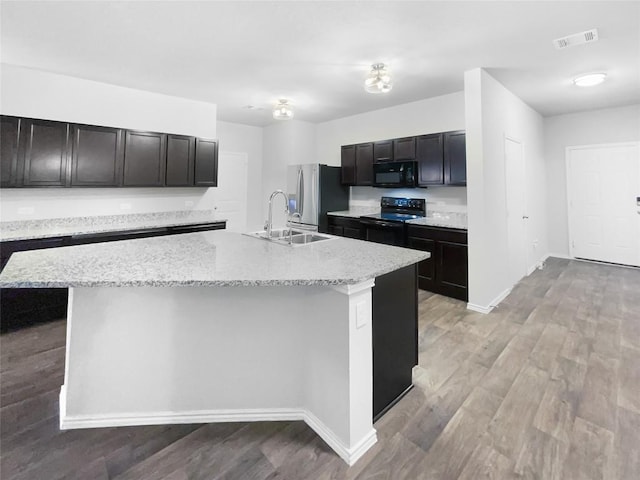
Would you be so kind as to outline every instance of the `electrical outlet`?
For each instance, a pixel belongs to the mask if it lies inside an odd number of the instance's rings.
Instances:
[[[367,309],[368,305],[364,302],[359,302],[361,303],[356,304],[356,328],[361,328],[367,324],[368,317],[367,313],[368,313]]]
[[[126,211],[127,210],[131,210],[131,204],[129,203],[121,203],[120,206],[120,210]]]

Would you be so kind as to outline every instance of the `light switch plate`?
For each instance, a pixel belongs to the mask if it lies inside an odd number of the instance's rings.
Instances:
[[[367,305],[365,302],[361,302],[356,305],[356,328],[360,328],[364,327],[367,323],[368,319],[368,314]]]

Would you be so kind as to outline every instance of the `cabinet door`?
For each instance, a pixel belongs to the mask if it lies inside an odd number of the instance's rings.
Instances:
[[[466,244],[444,241],[437,242],[437,256],[438,261],[437,272],[437,281],[440,291],[446,295],[464,300],[468,300],[468,249]]]
[[[466,138],[465,131],[455,131],[453,132],[448,132],[444,134],[444,161],[445,183],[451,185],[466,185]]]
[[[356,149],[355,145],[347,145],[341,147],[341,183],[345,185],[354,185],[356,182]]]
[[[1,187],[10,187],[19,185],[18,174],[18,156],[19,134],[21,119],[16,117],[2,116],[0,120],[0,167],[1,165],[0,175]]]
[[[344,226],[343,229],[343,234],[345,237],[357,239],[361,239],[362,235],[361,234],[361,230],[359,226]]]
[[[166,186],[193,186],[194,181],[195,143],[195,137],[184,136],[180,135],[167,135],[167,149],[166,172]]]
[[[416,159],[418,163],[418,185],[422,186],[444,184],[443,145],[443,138],[442,134],[433,134],[418,137],[416,141]]]
[[[195,178],[194,182],[195,186],[217,186],[218,164],[218,148],[217,141],[197,138],[195,142]]]
[[[373,163],[385,162],[389,162],[394,160],[393,149],[393,140],[386,140],[384,141],[378,141],[373,144]]]
[[[408,138],[393,139],[394,151],[394,161],[405,160],[414,160],[416,157],[416,137],[406,137]]]
[[[127,131],[125,138],[124,163],[124,173],[123,186],[164,186],[166,162],[166,135],[161,133],[149,132]]]
[[[69,124],[62,122],[32,119],[22,119],[20,153],[24,170],[23,181],[23,186],[68,186],[67,172],[70,136],[69,131]]]
[[[340,236],[344,236],[344,232],[342,226],[330,224],[328,227],[328,233],[334,235]]]
[[[434,240],[409,236],[407,240],[407,246],[414,249],[424,251],[431,253],[431,258],[422,261],[418,263],[418,280],[420,289],[434,291],[436,279],[435,269],[436,261],[436,243]]]
[[[72,125],[72,139],[71,186],[117,186],[121,184],[123,156],[123,131],[120,129],[87,125]]]
[[[368,185],[372,185],[373,181],[373,143],[357,144],[356,147],[356,185],[363,186]]]

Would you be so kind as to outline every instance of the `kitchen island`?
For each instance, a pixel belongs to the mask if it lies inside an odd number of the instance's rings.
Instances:
[[[407,340],[398,335],[407,324],[414,329],[407,348],[400,344],[399,355],[409,356],[409,372],[416,359],[417,291],[415,287],[416,263],[429,257],[427,253],[337,237],[308,245],[287,246],[221,230],[170,236],[66,247],[14,253],[0,276],[0,288],[69,288],[65,377],[60,396],[60,425],[62,429],[129,425],[271,420],[304,420],[350,465],[377,441],[373,425],[375,342],[374,309],[386,319],[377,335],[385,338],[382,347]],[[388,366],[380,381],[389,376]]]

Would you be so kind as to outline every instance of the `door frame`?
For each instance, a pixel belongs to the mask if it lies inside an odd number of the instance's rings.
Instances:
[[[527,199],[526,176],[527,178],[527,167],[525,151],[525,142],[522,140],[513,136],[505,134],[503,138],[504,180],[505,216],[506,214],[507,247],[509,256],[508,265],[508,276],[509,284],[513,285],[529,274],[529,245],[528,224],[525,220],[526,213],[528,208]],[[521,249],[524,256],[520,261],[522,269],[520,269],[522,274],[514,283],[513,278],[513,274],[514,268],[511,263],[511,245],[509,241],[510,235],[509,236],[508,195],[507,156],[507,148],[506,150],[507,140],[520,145],[521,153],[523,190],[522,191],[522,206],[523,210],[519,215],[524,217],[520,219],[522,226],[522,242]]]
[[[630,147],[637,146],[640,150],[640,141],[630,141],[626,142],[617,142],[581,145],[573,145],[565,147],[565,172],[566,194],[567,218],[569,258],[576,259],[574,251],[574,243],[575,227],[574,227],[571,213],[573,207],[571,203],[572,195],[572,187],[570,179],[571,168],[570,167],[570,152],[578,150],[609,147]]]

